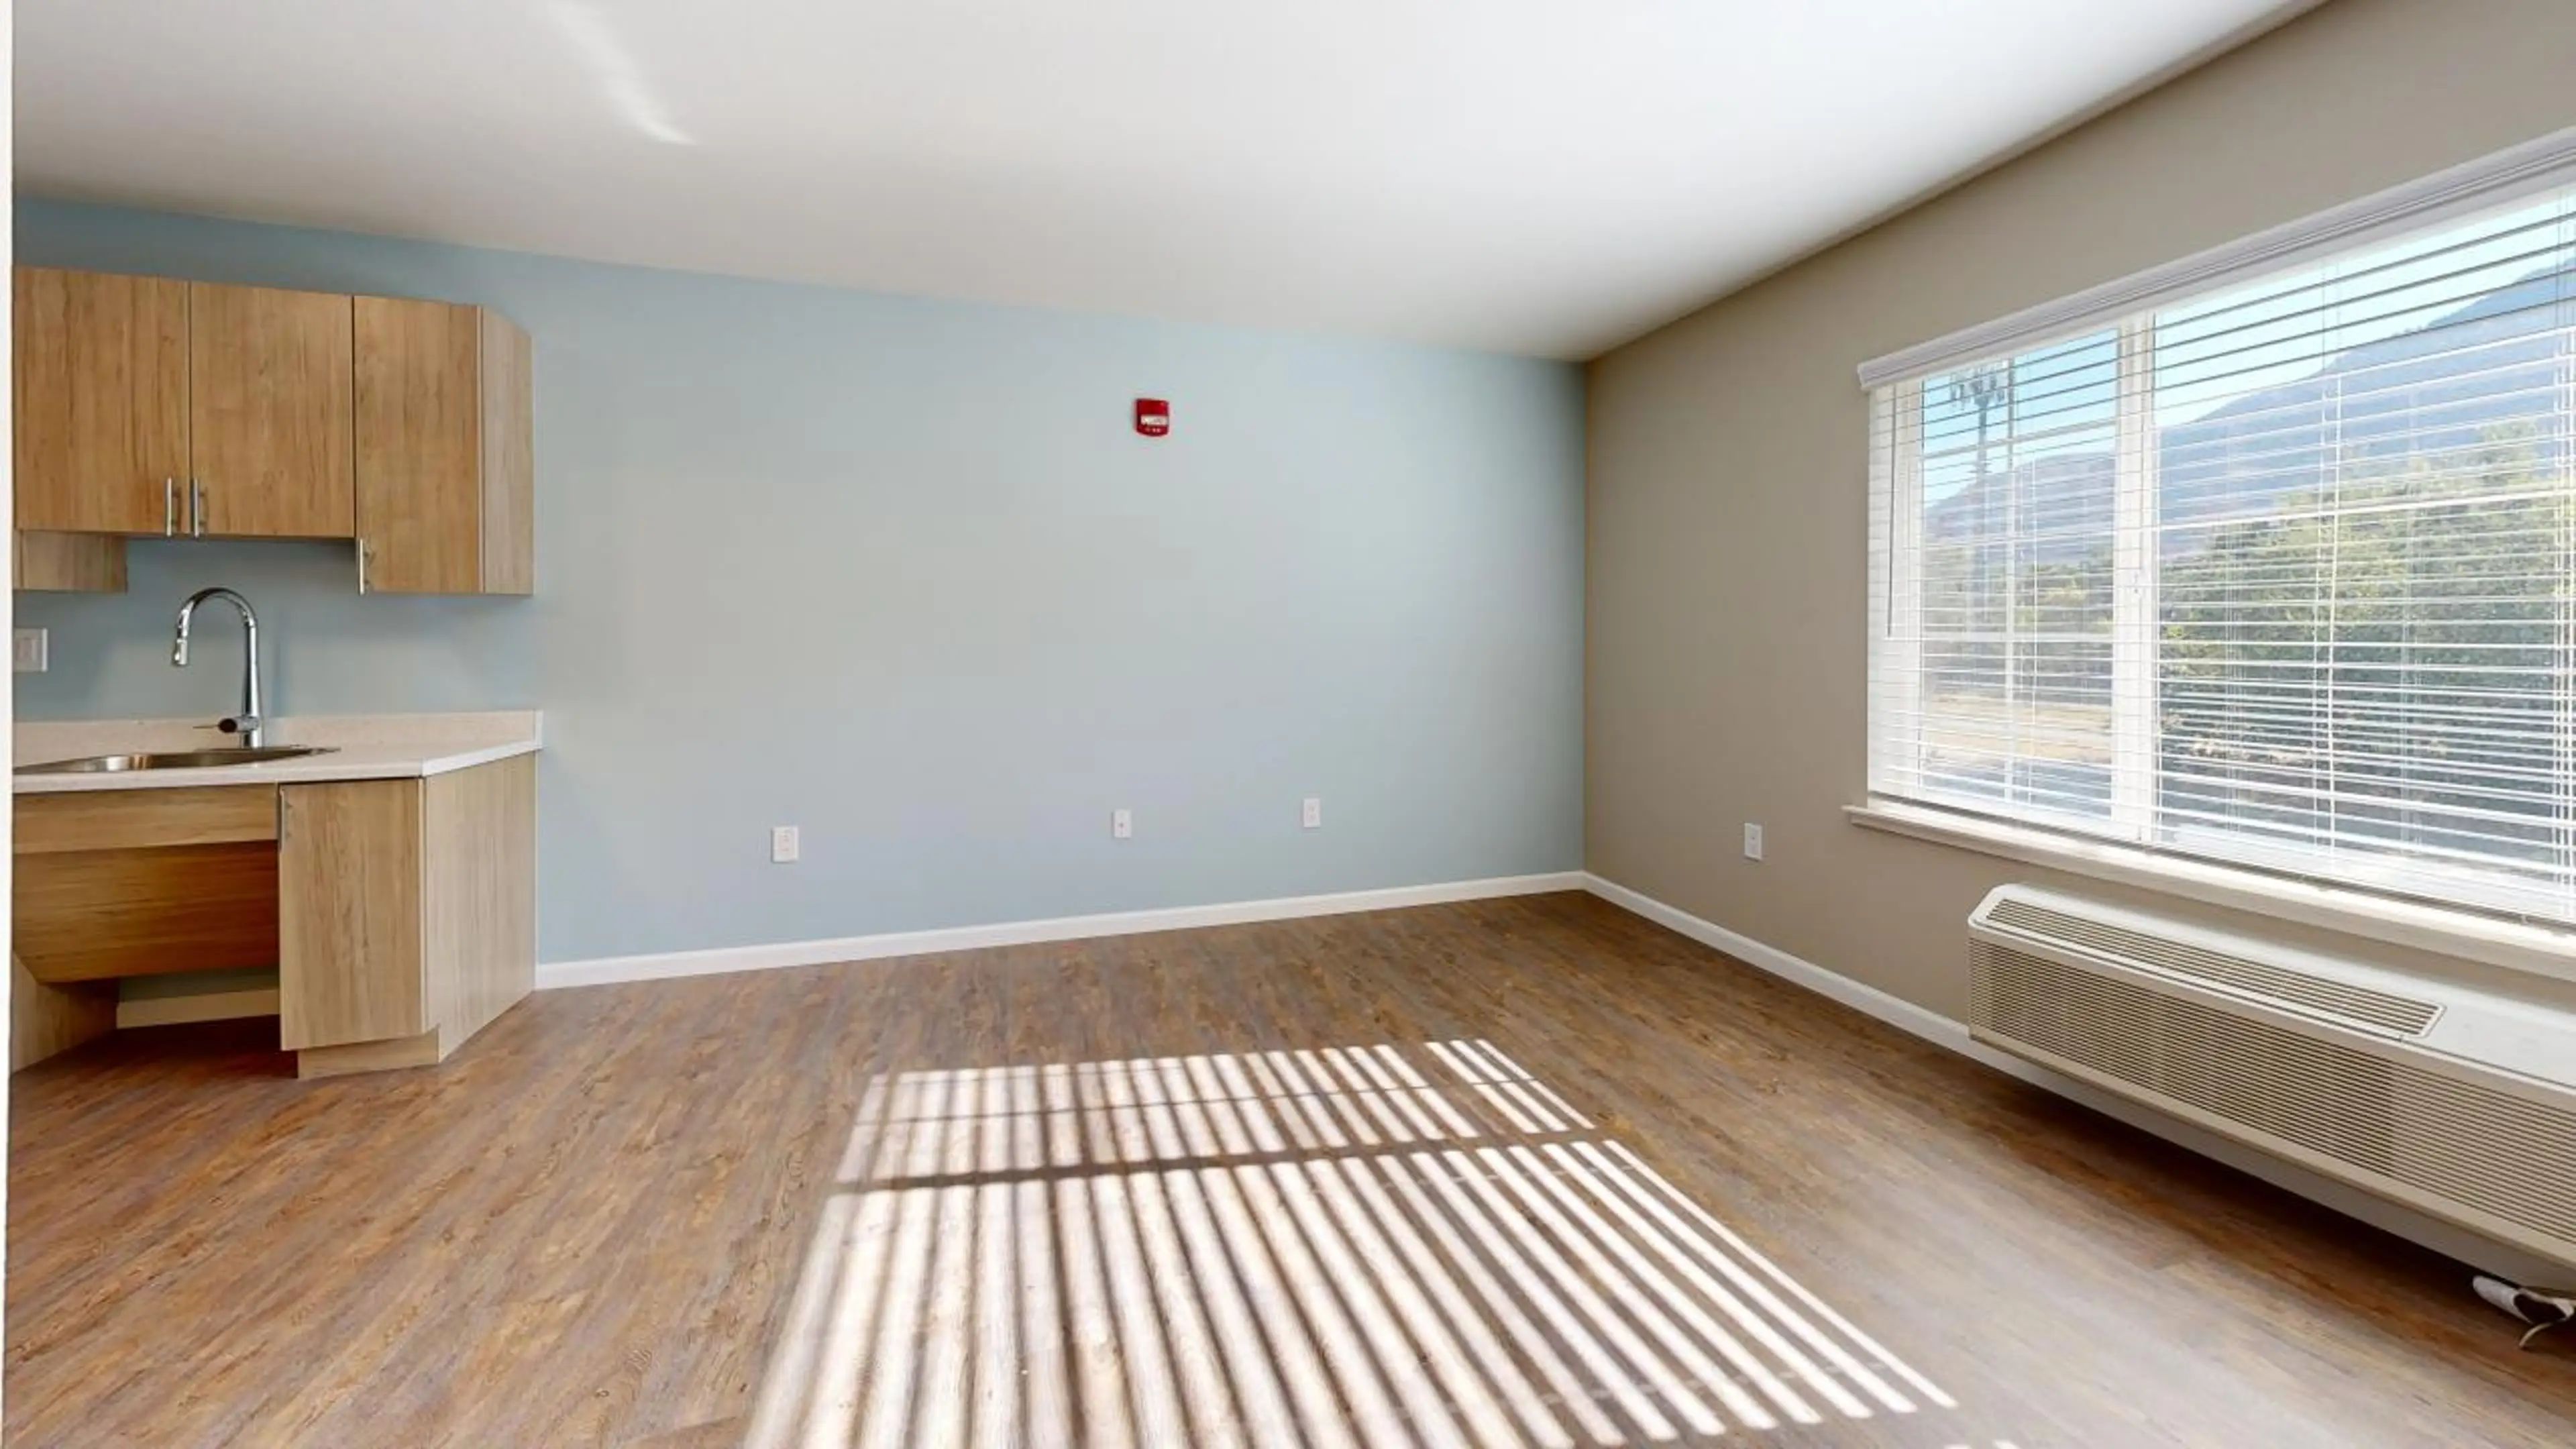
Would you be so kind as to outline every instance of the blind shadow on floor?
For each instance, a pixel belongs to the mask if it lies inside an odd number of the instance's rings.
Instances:
[[[1765,1432],[1867,1422],[1866,1444],[2003,1446],[1959,1437],[1955,1403],[1488,1042],[1455,1041],[898,1073],[872,1078],[760,1391],[750,1447],[863,1445],[1603,1445],[1758,1441]]]

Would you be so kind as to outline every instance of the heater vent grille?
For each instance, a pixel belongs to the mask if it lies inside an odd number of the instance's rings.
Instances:
[[[1971,937],[1971,1019],[1981,1034],[2033,1047],[2139,1089],[2341,1163],[2356,1173],[2483,1213],[2537,1236],[2552,1256],[2576,1263],[2576,1109],[2546,1105],[2097,972]]]
[[[2420,1038],[2442,1014],[2438,1003],[2391,993],[2050,908],[2029,900],[2004,896],[1985,913],[1985,924],[2041,941],[2088,952],[2143,972],[2186,980],[2302,1013],[2409,1038]]]

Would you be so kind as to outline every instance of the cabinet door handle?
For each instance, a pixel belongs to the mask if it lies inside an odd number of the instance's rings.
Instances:
[[[368,545],[365,539],[359,538],[355,542],[357,573],[357,588],[360,595],[366,594],[368,590],[367,575],[368,553]]]
[[[164,532],[165,537],[176,536],[176,490],[174,477],[165,477],[164,486],[165,519]]]
[[[206,515],[205,492],[201,480],[192,479],[190,498],[191,536],[203,539],[206,529]]]

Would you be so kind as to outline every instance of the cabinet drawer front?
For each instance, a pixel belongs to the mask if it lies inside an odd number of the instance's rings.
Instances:
[[[15,801],[13,851],[19,855],[269,841],[277,837],[277,789],[273,786],[176,787],[18,796]]]
[[[287,1050],[418,1035],[426,1029],[422,879],[422,783],[418,780],[381,780],[281,787],[278,873],[281,1039]]]

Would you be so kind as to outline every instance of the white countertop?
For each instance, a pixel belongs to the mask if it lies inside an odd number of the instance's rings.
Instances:
[[[326,745],[332,752],[257,764],[132,772],[13,775],[15,794],[427,777],[535,752],[541,747],[541,713],[525,712],[289,717],[270,720],[263,743],[270,745]],[[202,720],[19,721],[14,730],[13,766],[107,754],[221,748],[241,743]]]

